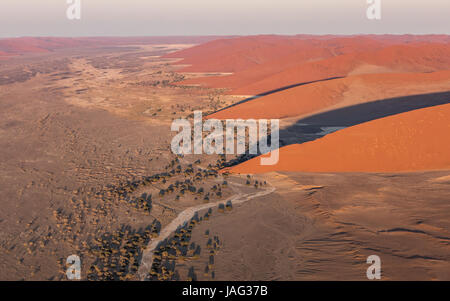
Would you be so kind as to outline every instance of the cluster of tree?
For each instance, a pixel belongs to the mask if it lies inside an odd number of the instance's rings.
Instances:
[[[208,276],[210,272],[213,279],[215,278],[214,265],[214,261],[215,263],[214,257],[216,253],[219,249],[220,247],[220,241],[217,235],[212,238],[209,238],[207,242],[206,246],[209,251],[209,256],[208,263],[205,267],[204,272],[204,276]],[[209,230],[208,232],[208,237],[209,235]]]
[[[193,180],[189,179],[182,181],[177,181],[173,184],[170,184],[166,189],[160,189],[159,196],[163,197],[171,193],[178,191],[177,196],[176,194],[175,200],[179,200],[181,196],[185,195],[188,192],[194,195],[199,196],[204,195],[203,201],[209,201],[212,196],[210,192],[205,194],[205,189],[202,187],[197,188],[195,185],[195,182],[199,181],[206,177],[213,175],[216,175],[217,172],[209,170],[203,170],[203,174],[198,172]],[[225,180],[222,185],[218,184],[212,186],[211,190],[216,196],[221,197],[223,196],[222,190],[222,186],[225,187],[229,184]]]
[[[119,230],[112,233],[106,233],[92,243],[89,247],[92,256],[97,258],[94,263],[90,266],[87,276],[87,280],[131,280],[136,273],[138,269],[143,250],[149,242],[151,237],[152,231],[155,231],[154,226],[160,222],[154,221],[152,225],[135,230],[130,226],[123,225]]]
[[[147,278],[149,280],[177,280],[179,276],[175,269],[176,260],[194,260],[199,259],[202,251],[201,246],[191,241],[192,232],[195,226],[204,220],[208,219],[212,215],[212,210],[211,208],[201,217],[197,211],[190,220],[182,225],[178,226],[174,233],[170,238],[166,239],[158,244],[153,253],[153,262]],[[220,242],[218,237],[209,238],[209,229],[205,234],[208,238],[207,248],[210,250],[210,256],[214,256],[215,252],[219,248]],[[164,262],[171,262],[170,268],[163,268]],[[195,276],[192,280],[196,279]]]
[[[263,186],[266,186],[267,184],[267,182],[265,181],[261,181],[255,180],[253,186],[256,188]],[[250,185],[252,184],[250,175],[247,175],[246,185]]]
[[[177,228],[173,236],[159,243],[154,252],[153,253],[153,261],[148,277],[149,280],[175,280],[178,274],[175,272],[175,268],[172,270],[163,270],[162,264],[165,260],[174,261],[174,262],[178,259],[196,259],[200,257],[201,247],[194,243],[190,243],[192,231],[196,224],[202,221],[203,217],[199,217],[198,213],[195,213],[193,217],[187,222]]]
[[[229,200],[225,203],[227,204],[221,203],[218,205],[218,211],[222,213],[226,211],[224,210],[231,211],[233,207],[232,202],[233,201]]]
[[[140,196],[129,200],[129,203],[139,210],[143,210],[144,212],[148,214],[151,212],[152,206],[152,195],[150,194],[144,193]]]

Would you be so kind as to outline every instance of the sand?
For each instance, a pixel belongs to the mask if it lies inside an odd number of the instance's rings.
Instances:
[[[404,96],[447,91],[450,86],[450,71],[441,71],[430,73],[399,73],[355,75],[344,78],[296,87],[261,97],[212,114],[207,118],[225,119],[230,118],[241,118],[245,119],[256,118],[277,118],[302,117],[312,113],[380,100]]]
[[[341,77],[356,73],[417,72],[428,72],[448,69],[450,65],[449,55],[450,49],[447,39],[443,38],[438,43],[434,38],[429,41],[422,40],[395,38],[375,38],[370,36],[352,37],[332,37],[325,39],[314,37],[303,39],[288,37],[281,37],[263,36],[261,37],[244,37],[214,41],[183,51],[172,53],[168,57],[184,58],[178,63],[185,66],[178,72],[233,72],[234,74],[227,76],[199,78],[180,82],[179,85],[201,84],[209,87],[224,88],[229,89],[227,93],[235,95],[255,95],[293,85],[337,77]]]
[[[449,104],[412,111],[375,120],[338,131],[315,141],[302,144],[295,144],[280,148],[280,159],[277,165],[269,166],[261,166],[259,158],[255,158],[230,169],[234,173],[262,173],[272,171],[336,172],[397,172],[446,169],[450,169],[450,143],[448,139],[450,108]]]

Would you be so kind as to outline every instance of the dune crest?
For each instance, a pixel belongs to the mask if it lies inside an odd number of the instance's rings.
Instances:
[[[403,73],[369,74],[351,76],[344,78],[320,82],[292,88],[254,99],[209,115],[208,118],[226,119],[231,118],[235,119],[240,118],[246,119],[255,118],[279,118],[301,117],[322,111],[363,103],[398,97],[422,94],[448,91],[450,87],[450,70],[430,73]]]

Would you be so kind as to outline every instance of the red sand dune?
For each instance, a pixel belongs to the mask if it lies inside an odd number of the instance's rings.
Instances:
[[[308,63],[290,68],[282,72],[275,74],[257,82],[231,90],[229,94],[242,95],[256,95],[268,91],[274,90],[284,86],[336,77],[344,77],[363,68],[371,65],[386,68],[383,72],[426,72],[450,69],[450,45],[434,44],[417,46],[391,46],[381,50],[343,55],[315,62]],[[375,67],[375,72],[381,72]],[[372,73],[371,70],[363,73]]]
[[[367,39],[346,38],[344,39],[335,39],[333,41],[311,40],[300,40],[295,43],[296,47],[295,51],[287,55],[279,55],[278,50],[274,52],[276,58],[263,62],[255,63],[251,49],[245,53],[240,52],[252,65],[245,68],[241,65],[238,70],[233,69],[235,61],[231,58],[229,63],[226,54],[210,59],[198,58],[201,62],[180,70],[180,72],[185,71],[198,71],[198,66],[208,65],[215,66],[208,71],[222,71],[228,68],[227,71],[235,71],[236,73],[230,76],[210,77],[183,81],[179,84],[196,84],[200,83],[209,87],[237,89],[259,81],[288,69],[296,68],[312,62],[319,61],[340,55],[354,52],[355,49],[364,50],[377,49],[381,47],[375,41]],[[283,45],[277,45],[277,49],[283,47]],[[229,94],[238,94],[232,90]],[[276,85],[276,89],[284,85]],[[226,59],[226,66],[222,66]],[[180,63],[185,63],[190,61],[183,61]],[[203,48],[201,44],[198,48]]]
[[[186,58],[176,64],[192,64],[178,71],[183,72],[234,72],[234,74],[227,76],[198,78],[184,81],[179,85],[202,84],[209,87],[224,88],[229,88],[229,94],[240,95],[255,95],[280,88],[285,86],[336,77],[343,77],[356,72],[360,73],[399,72],[426,72],[450,69],[450,48],[448,36],[389,36],[321,37],[304,37],[256,36],[213,41],[166,56]]]
[[[182,72],[238,72],[237,75],[217,78],[204,78],[199,81],[210,86],[233,88],[251,83],[290,67],[302,64],[310,61],[319,60],[335,56],[354,52],[359,49],[360,51],[378,49],[385,44],[369,38],[359,37],[333,38],[329,40],[317,39],[301,39],[297,37],[283,36],[252,36],[223,40],[217,40],[167,55],[168,58],[184,58],[176,64],[188,64],[191,65],[178,71]],[[192,83],[199,83],[198,79]],[[189,84],[189,80],[183,83]]]
[[[286,38],[278,36],[259,36],[255,37],[240,37],[232,39],[221,39],[166,55],[165,58],[182,58],[183,60],[177,64],[192,65],[179,70],[185,72],[234,72],[246,69],[294,52],[298,49],[302,41],[292,37]]]
[[[367,73],[378,72],[426,72],[450,69],[450,45],[436,44],[429,44],[425,45],[410,45],[392,46],[374,51],[366,51],[359,53],[344,54],[323,59],[305,62],[294,59],[287,59],[284,65],[279,62],[270,63],[228,76],[196,79],[179,83],[184,84],[200,83],[212,87],[230,88],[229,94],[240,95],[255,95],[287,86],[338,77],[344,77],[355,72]],[[372,70],[363,68],[372,66]]]
[[[450,130],[450,104],[421,109],[379,119],[344,129],[308,143],[291,145],[280,148],[279,163],[272,166],[261,166],[259,157],[255,158],[229,169],[232,173],[262,173],[272,171],[332,172],[402,172],[424,170],[450,169],[450,139],[448,139]]]
[[[275,118],[279,119],[293,117],[301,117],[328,109],[335,109],[340,107],[397,97],[447,91],[450,89],[450,70],[427,73],[397,73],[356,75],[334,80],[314,83],[285,90],[252,100],[209,115],[208,118],[225,119],[229,118],[234,119],[243,118],[241,119],[262,118],[266,119]]]
[[[376,50],[391,45],[431,42],[436,43],[450,43],[450,36],[444,35],[429,35],[419,36],[405,35],[401,36],[381,35],[341,36],[328,35],[324,36],[306,35],[287,36],[271,35],[259,35],[222,39],[216,40],[166,55],[167,58],[180,58],[184,59],[176,64],[188,64],[192,65],[179,70],[183,72],[228,72],[245,69],[263,63],[268,60],[275,59],[273,68],[276,60],[278,64],[284,61],[290,64],[299,62],[293,59],[297,53],[311,54],[304,59],[312,59],[323,58],[356,52]],[[290,58],[284,58],[285,53],[295,54]],[[235,58],[237,53],[240,57],[235,61],[229,58]]]

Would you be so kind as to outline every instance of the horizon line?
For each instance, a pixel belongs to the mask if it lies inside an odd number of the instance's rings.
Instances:
[[[185,34],[157,35],[118,35],[110,34],[104,35],[83,35],[75,36],[47,35],[31,35],[9,36],[0,36],[0,39],[31,38],[140,38],[163,37],[240,37],[263,36],[289,36],[293,37],[298,36],[450,36],[450,33],[349,33],[320,33],[316,34],[306,33],[291,34],[269,33],[258,33],[256,34],[195,34],[189,35]]]

